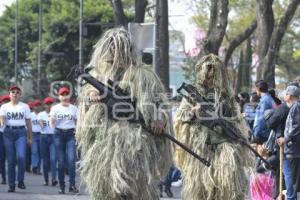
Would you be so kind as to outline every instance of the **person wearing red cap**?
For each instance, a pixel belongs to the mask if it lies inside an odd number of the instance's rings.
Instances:
[[[30,110],[27,104],[20,101],[21,95],[21,89],[17,86],[12,86],[9,91],[10,98],[10,102],[3,104],[0,109],[0,120],[1,126],[5,126],[4,133],[4,138],[5,148],[8,166],[8,178],[9,188],[8,192],[14,192],[15,190],[16,173],[15,169],[16,163],[18,166],[18,174],[17,178],[18,182],[18,188],[22,189],[26,189],[24,182],[25,169],[26,147],[27,142],[31,145],[32,131],[30,115]]]
[[[31,171],[32,173],[31,168],[31,145],[27,144],[26,153],[26,171],[30,173]],[[31,112],[32,112],[33,104],[33,102],[32,101],[28,101],[27,104],[29,107]]]
[[[4,127],[0,127],[0,168],[2,177],[2,181],[1,184],[6,184],[6,172],[5,161],[6,163],[5,149],[3,135]],[[9,95],[4,95],[0,97],[0,103],[1,105],[10,101]]]
[[[75,132],[77,117],[78,110],[76,106],[72,105],[70,102],[70,92],[69,88],[63,87],[58,91],[60,103],[52,107],[50,113],[50,124],[52,128],[55,128],[54,132],[55,134],[55,145],[58,152],[58,176],[60,189],[59,193],[64,195],[65,191],[65,174],[64,174],[66,162],[68,167],[69,177],[69,192],[75,193],[79,192],[75,185],[75,175],[76,177],[75,169],[76,155],[75,136]]]
[[[44,105],[45,111],[39,113],[38,116],[39,123],[41,127],[41,156],[43,164],[43,174],[45,183],[44,184],[45,186],[49,185],[49,178],[48,174],[50,170],[51,171],[52,181],[52,186],[56,186],[58,182],[57,183],[56,177],[57,155],[57,153],[54,140],[54,129],[49,126],[49,116],[52,104],[56,101],[50,97],[48,97],[44,99]]]
[[[40,169],[41,168],[40,141],[41,127],[38,121],[38,115],[41,109],[41,101],[37,99],[32,104],[31,120],[32,124],[32,137],[31,154],[31,158],[32,172],[35,174],[41,174]]]

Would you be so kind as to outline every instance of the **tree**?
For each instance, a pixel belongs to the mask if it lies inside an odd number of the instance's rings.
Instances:
[[[48,95],[49,89],[49,84],[54,81],[66,80],[75,84],[75,80],[68,76],[73,66],[78,64],[79,21],[79,1],[75,0],[62,1],[58,0],[43,0],[43,24],[42,57],[41,76],[42,74],[41,86],[42,96]],[[19,2],[20,23],[19,21],[19,62],[18,71],[20,84],[21,79],[28,79],[33,80],[35,89],[35,78],[37,75],[37,54],[38,30],[37,25],[39,0],[23,0]],[[113,11],[110,5],[107,5],[107,0],[85,0],[84,13],[84,28],[85,32],[83,58],[83,63],[87,63],[94,45],[103,31],[109,27],[113,22]],[[5,88],[9,84],[9,80],[13,77],[13,51],[10,51],[14,45],[14,18],[15,4],[12,4],[4,13],[0,18],[0,43],[1,47],[0,56],[0,74],[5,76],[1,77],[4,83]]]
[[[275,67],[276,61],[278,58],[279,51],[281,44],[281,42],[284,36],[285,32],[295,13],[300,3],[300,1],[298,0],[291,0],[285,12],[280,19],[278,24],[272,32],[272,34],[270,38],[267,52],[264,58],[263,59],[263,79],[267,81],[271,87],[275,88]]]
[[[158,76],[159,76],[162,82],[166,89],[167,90],[169,90],[169,44],[168,15],[168,0],[160,0],[156,2],[158,2],[157,12],[157,26],[158,32],[157,45],[159,54],[156,58],[158,62],[157,61],[156,72]]]

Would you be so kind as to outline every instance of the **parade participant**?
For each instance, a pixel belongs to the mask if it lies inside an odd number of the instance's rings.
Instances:
[[[35,100],[32,105],[31,119],[32,125],[32,139],[31,154],[31,158],[32,172],[35,174],[41,174],[40,170],[41,166],[41,155],[40,151],[41,151],[40,147],[40,143],[41,127],[38,121],[38,115],[41,109],[41,101],[39,100]]]
[[[1,184],[6,184],[6,171],[5,162],[6,164],[5,148],[3,135],[4,127],[2,127],[4,126],[0,127],[0,168],[2,177],[2,181]],[[0,97],[0,101],[1,105],[6,103],[10,101],[10,99],[9,95],[4,95]]]
[[[31,168],[31,145],[27,144],[26,149],[26,171],[30,173],[31,171],[32,173]],[[28,101],[27,103],[29,107],[31,112],[34,110],[32,110],[33,108],[33,103],[32,101]]]
[[[196,78],[195,86],[200,94],[211,102],[211,106],[216,110],[212,113],[204,109],[207,107],[198,104],[193,98],[189,99],[184,98],[180,106],[177,110],[174,127],[177,138],[199,154],[210,160],[212,166],[208,167],[201,164],[195,159],[188,154],[179,150],[176,157],[177,165],[181,170],[183,178],[183,200],[241,200],[246,198],[248,186],[247,179],[244,168],[253,164],[253,160],[249,150],[227,136],[222,127],[217,126],[213,129],[207,127],[203,121],[208,120],[214,120],[220,116],[242,133],[241,137],[247,139],[248,130],[244,120],[240,112],[238,103],[236,103],[233,91],[230,85],[226,69],[221,61],[217,56],[210,54],[202,58],[196,65]],[[208,112],[212,117],[202,119],[202,114]]]
[[[256,92],[259,97],[260,95],[260,100],[258,106],[256,107],[254,123],[253,128],[253,138],[252,143],[261,145],[262,144],[267,141],[271,131],[266,125],[266,121],[264,117],[264,115],[265,111],[271,109],[275,108],[275,104],[273,99],[269,93],[268,92],[268,84],[264,81],[259,81],[255,82]]]
[[[0,110],[1,122],[0,120],[1,126],[5,125],[4,134],[4,138],[5,148],[8,165],[8,178],[9,188],[8,192],[14,192],[15,190],[16,173],[15,169],[16,163],[18,166],[18,174],[17,178],[18,182],[18,188],[22,189],[26,189],[24,182],[25,166],[26,150],[26,146],[27,142],[31,145],[32,134],[32,130],[30,116],[30,110],[27,104],[20,101],[21,95],[21,89],[17,86],[13,86],[9,88],[10,102],[2,105]]]
[[[45,183],[44,184],[45,186],[49,184],[49,178],[48,174],[50,170],[51,172],[52,182],[52,186],[56,186],[58,182],[56,180],[56,175],[57,155],[56,157],[57,152],[55,147],[54,136],[54,129],[49,126],[49,116],[52,104],[56,101],[50,97],[48,97],[44,99],[44,107],[45,111],[39,113],[38,116],[39,123],[41,127],[41,156],[43,164],[43,171],[44,179]]]
[[[60,189],[59,193],[64,195],[65,191],[65,166],[67,161],[69,176],[69,192],[75,193],[79,192],[75,185],[75,179],[76,173],[75,164],[76,160],[75,131],[78,111],[76,106],[72,105],[70,102],[70,90],[66,87],[61,87],[58,92],[60,103],[52,107],[50,113],[50,127],[55,128],[54,132],[55,136],[55,146],[57,151],[58,159],[58,177]]]
[[[164,131],[169,132],[170,128],[169,118],[161,111],[161,117],[158,117],[155,108],[161,104],[165,103],[164,95],[158,96],[165,91],[161,82],[151,69],[138,62],[129,34],[124,28],[115,28],[107,31],[97,43],[89,66],[92,67],[90,74],[105,84],[108,78],[116,82],[121,81],[119,87],[128,92],[135,100],[136,106],[145,120],[147,126],[152,126],[155,134],[150,133],[143,129],[139,124],[130,122],[126,120],[110,120],[105,110],[106,106],[101,103],[101,99],[97,90],[90,85],[86,85],[81,88],[79,103],[79,108],[80,112],[76,131],[76,135],[79,147],[82,153],[82,175],[92,199],[97,200],[101,199],[120,200],[159,200],[159,195],[153,182],[163,176],[166,175],[171,165],[171,155],[169,142],[163,137],[156,136]],[[83,101],[84,97],[89,97],[91,102]],[[96,102],[100,99],[100,103]]]

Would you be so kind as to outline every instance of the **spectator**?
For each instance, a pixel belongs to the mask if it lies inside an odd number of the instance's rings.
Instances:
[[[243,92],[238,94],[239,101],[238,101],[239,103],[241,112],[243,113],[246,105],[250,102],[250,97],[248,93],[247,92]]]
[[[243,112],[243,116],[245,119],[251,131],[253,130],[254,121],[255,117],[255,111],[260,99],[258,95],[257,96],[256,92],[255,92],[250,95],[250,102],[246,104],[245,104],[244,108],[242,112]]]
[[[9,92],[10,90],[10,102],[2,105],[0,110],[1,122],[0,120],[1,126],[5,125],[4,134],[4,138],[5,148],[8,165],[8,178],[9,188],[8,192],[15,192],[15,185],[16,173],[15,169],[16,163],[18,166],[18,188],[22,189],[26,189],[24,182],[25,167],[26,147],[27,140],[29,144],[31,144],[32,130],[30,116],[30,110],[27,104],[20,102],[21,94],[21,89],[17,86],[11,86]],[[27,131],[25,130],[27,125]]]
[[[44,105],[45,111],[39,113],[38,116],[39,123],[41,127],[41,155],[43,163],[43,171],[44,179],[45,183],[44,184],[45,186],[49,185],[49,178],[48,173],[51,169],[52,182],[52,186],[56,186],[58,182],[57,183],[56,176],[57,154],[56,147],[55,149],[54,134],[54,129],[49,126],[49,117],[51,106],[55,101],[50,97],[48,97],[44,99]]]
[[[59,194],[65,194],[65,175],[64,173],[65,169],[65,165],[66,159],[68,163],[69,181],[70,183],[69,188],[69,192],[75,193],[79,192],[75,185],[75,166],[76,160],[75,133],[76,123],[78,111],[77,107],[71,104],[70,103],[70,91],[67,87],[63,87],[59,89],[59,97],[60,103],[52,107],[50,113],[50,124],[52,128],[55,128],[55,145],[58,152],[58,176],[60,188]],[[67,159],[66,156],[66,151],[67,153]]]
[[[300,178],[300,103],[299,99],[300,93],[300,88],[293,85],[287,87],[286,91],[285,100],[290,109],[287,119],[284,133],[284,137],[277,138],[277,141],[280,146],[284,146],[285,161],[284,164],[284,173],[286,186],[287,190],[286,197],[287,200],[297,200],[297,193],[300,192],[300,182],[299,184]]]
[[[270,141],[275,144],[273,149],[271,150],[273,159],[276,159],[277,164],[278,165],[274,166],[276,170],[273,171],[273,175],[275,180],[275,188],[273,196],[275,200],[279,193],[279,166],[279,148],[277,144],[276,146],[276,139],[281,138],[279,137],[284,137],[284,133],[286,121],[288,114],[290,109],[287,103],[282,103],[278,108],[274,110],[272,115],[266,121],[267,126],[273,131],[274,131],[275,137],[274,136],[274,141]],[[285,159],[284,162],[286,162]]]
[[[2,177],[2,181],[1,184],[6,184],[6,169],[5,165],[6,161],[5,150],[4,142],[4,138],[3,134],[4,128],[2,125],[0,128],[0,168]],[[0,101],[1,105],[6,103],[10,101],[10,99],[9,95],[2,95]]]
[[[269,109],[273,109],[274,101],[268,92],[268,85],[266,82],[262,81],[257,81],[255,85],[256,87],[256,92],[259,97],[260,95],[260,100],[255,112],[255,116],[253,130],[253,134],[254,140],[253,138],[253,143],[261,144],[268,140],[269,135],[270,131],[267,127],[266,124],[264,117],[264,112]]]
[[[269,93],[273,99],[275,103],[275,108],[278,108],[281,104],[282,103],[280,99],[276,96],[276,91],[274,89],[270,89],[269,92]]]
[[[32,172],[35,174],[41,174],[40,169],[41,167],[40,142],[41,128],[38,121],[38,115],[41,109],[41,102],[40,100],[36,100],[33,102],[32,109],[33,110],[31,113],[32,131],[32,139],[31,154],[31,158]]]

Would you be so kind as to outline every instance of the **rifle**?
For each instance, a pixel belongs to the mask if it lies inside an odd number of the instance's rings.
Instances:
[[[84,80],[91,85],[96,88],[103,97],[101,97],[101,103],[105,104],[108,112],[108,118],[115,120],[125,119],[130,122],[140,124],[144,130],[153,134],[152,129],[146,125],[145,121],[141,113],[136,108],[135,102],[131,100],[130,95],[115,84],[112,80],[108,80],[108,86],[99,81],[90,75],[87,71],[82,68],[78,68],[76,71],[76,77],[80,76]],[[177,145],[197,159],[205,165],[209,167],[210,166],[210,162],[200,156],[169,134],[168,133],[164,133],[161,135],[170,140]],[[118,110],[114,109],[117,104]]]
[[[242,133],[234,126],[228,121],[224,119],[219,117],[212,119],[210,118],[213,117],[206,112],[203,117],[205,119],[203,119],[199,120],[200,124],[202,124],[207,127],[212,129],[218,126],[222,128],[227,136],[233,140],[236,141],[245,146],[250,150],[265,163],[268,168],[271,169],[274,167],[254,149],[251,146],[246,140],[246,139],[242,137]],[[215,112],[213,109],[212,105],[211,105],[209,100],[205,99],[198,91],[195,87],[189,84],[187,84],[183,82],[179,89],[176,91],[182,96],[188,100],[194,99],[196,102],[201,104],[201,108],[209,112]],[[182,90],[186,90],[184,91],[188,94],[183,94]]]

